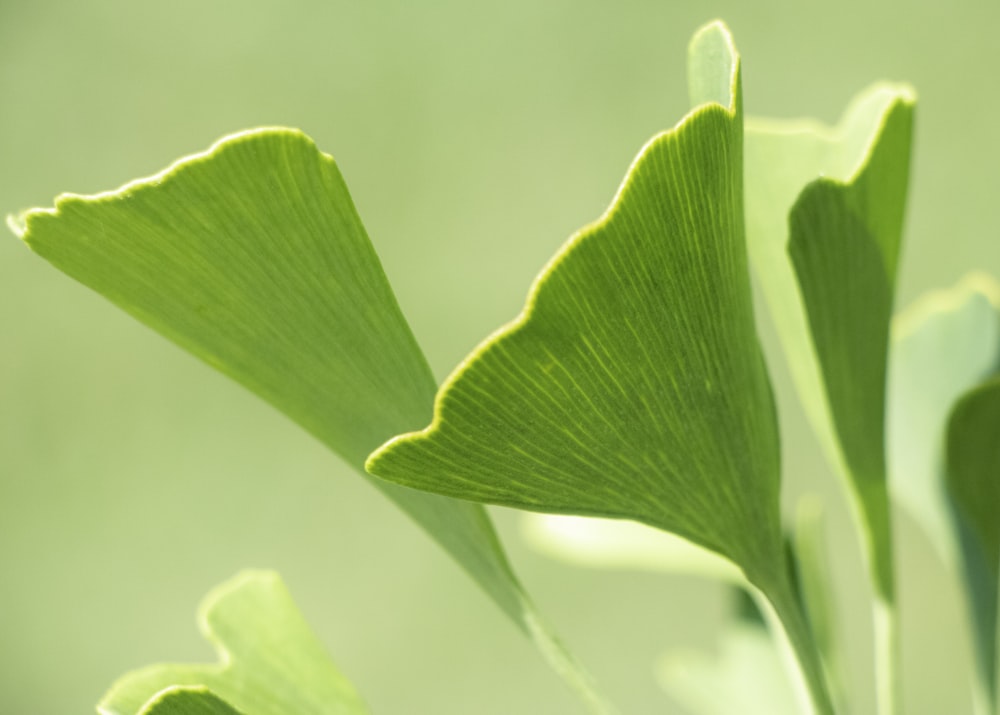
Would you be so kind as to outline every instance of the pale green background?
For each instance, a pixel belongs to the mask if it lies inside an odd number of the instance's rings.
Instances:
[[[252,0],[94,1],[0,0],[0,213],[48,203],[58,192],[96,193],[153,171],[233,130],[272,123],[301,127],[338,159],[403,307],[440,378],[491,329],[516,314],[533,275],[569,233],[601,213],[640,145],[687,111],[682,62],[688,37],[698,25],[719,15],[729,21],[743,55],[747,111],[782,116],[809,113],[833,121],[852,93],[878,78],[911,80],[920,93],[914,182],[901,284],[903,304],[925,289],[950,284],[969,268],[1000,270],[996,53],[1000,2],[754,2],[468,2]],[[193,625],[194,606],[207,589],[246,565],[278,568],[339,662],[379,714],[577,713],[577,702],[479,592],[423,535],[333,457],[275,412],[54,270],[9,237],[0,241],[0,714],[87,713],[113,678],[138,664],[208,657]],[[534,556],[519,543],[511,514],[498,514],[517,565],[543,607],[627,714],[677,712],[652,680],[651,660],[670,645],[711,646],[727,604],[718,586],[682,577],[581,572]],[[911,523],[901,519],[907,713],[964,713],[968,664],[956,594]],[[863,694],[859,713],[871,712],[871,673],[861,568],[840,500],[831,525],[855,686]],[[786,411],[786,461],[793,493],[807,487],[835,494],[777,364],[776,379]]]

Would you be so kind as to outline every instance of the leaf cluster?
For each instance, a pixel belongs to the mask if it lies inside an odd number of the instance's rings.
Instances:
[[[726,26],[714,22],[696,33],[689,50],[690,113],[642,147],[605,214],[570,238],[538,276],[522,312],[476,348],[438,389],[400,309],[335,161],[298,131],[270,127],[236,134],[156,175],[94,197],[62,195],[53,208],[29,211],[9,223],[34,252],[273,405],[321,441],[409,515],[461,565],[597,714],[614,710],[549,628],[518,581],[483,503],[564,516],[534,518],[534,538],[549,550],[581,561],[711,569],[753,600],[735,619],[719,659],[667,657],[658,669],[667,688],[698,713],[733,712],[733,702],[756,703],[762,712],[847,712],[853,705],[843,674],[823,545],[821,504],[804,502],[791,520],[781,513],[780,437],[769,372],[758,335],[750,278],[756,272],[801,401],[854,509],[871,576],[880,714],[901,712],[897,694],[899,641],[891,505],[895,500],[919,519],[965,586],[976,645],[976,691],[982,713],[997,711],[997,573],[1000,566],[1000,292],[990,279],[978,276],[892,320],[907,189],[915,96],[907,85],[877,84],[858,97],[835,130],[807,121],[744,120],[739,56]],[[276,574],[242,573],[208,597],[201,627],[220,652],[219,664],[154,666],[125,676],[98,706],[105,715],[366,713],[366,706],[315,639]]]

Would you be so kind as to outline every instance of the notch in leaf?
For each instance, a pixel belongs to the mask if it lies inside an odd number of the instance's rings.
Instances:
[[[310,629],[278,575],[272,572],[247,571],[212,591],[199,611],[202,633],[218,648],[220,663],[208,665],[155,665],[128,674],[113,686],[97,707],[101,715],[162,715],[188,712],[181,706],[192,707],[191,713],[229,715],[231,711],[261,715],[366,715],[369,711],[353,687],[332,663],[324,648]],[[182,688],[165,703],[157,703],[166,689]]]
[[[268,127],[227,137],[202,154],[186,158],[157,175],[96,196],[61,195],[54,209],[30,211],[8,223],[35,252],[187,350],[265,399],[323,442],[364,476],[363,461],[370,451],[392,435],[423,423],[429,416],[435,389],[434,378],[401,312],[336,163],[300,131]],[[512,572],[489,517],[481,506],[402,488],[381,480],[370,481],[427,531],[469,573],[597,712],[609,712],[581,669],[544,628],[542,620]]]

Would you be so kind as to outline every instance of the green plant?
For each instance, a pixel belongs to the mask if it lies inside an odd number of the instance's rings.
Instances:
[[[807,505],[788,527],[781,516],[778,432],[768,374],[757,340],[747,256],[757,271],[804,405],[853,503],[868,560],[876,620],[881,713],[900,712],[896,695],[898,636],[889,493],[921,518],[967,586],[977,649],[979,708],[996,710],[997,501],[1000,346],[999,291],[983,277],[934,299],[901,321],[890,358],[891,314],[908,176],[913,96],[904,86],[877,85],[861,96],[835,132],[804,123],[743,121],[739,58],[725,27],[715,23],[697,33],[690,52],[691,114],[643,148],[606,215],[573,237],[541,275],[521,316],[481,345],[436,393],[433,378],[406,324],[335,164],[299,132],[271,128],[236,135],[154,177],[96,197],[61,196],[54,210],[31,210],[10,224],[36,253],[269,401],[339,454],[427,530],[454,557],[577,690],[594,713],[612,710],[548,629],[511,569],[481,501],[535,511],[637,520],[687,541],[737,567],[734,583],[754,596],[770,624],[770,637],[751,616],[738,618],[723,662],[702,665],[716,697],[734,688],[758,687],[761,711],[776,712],[785,687],[774,658],[791,653],[802,707],[826,714],[851,708],[843,685],[817,512]],[[218,666],[158,666],[126,676],[98,706],[104,713],[270,713],[366,712],[356,693],[328,661],[273,574],[247,574],[221,589],[205,609],[205,628],[225,655]],[[692,701],[692,707],[719,713],[724,704]],[[666,678],[678,689],[686,686],[665,666]],[[614,558],[627,558],[637,546],[625,545]]]

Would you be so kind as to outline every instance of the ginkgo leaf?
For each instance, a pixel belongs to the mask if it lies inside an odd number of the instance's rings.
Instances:
[[[963,394],[993,375],[1000,374],[1000,285],[982,273],[968,276],[952,289],[930,293],[895,320],[890,378],[889,409],[890,482],[893,495],[923,527],[945,563],[966,582],[972,638],[976,646],[976,695],[980,712],[994,712],[997,692],[995,629],[997,604],[995,565],[983,559],[964,509],[958,509],[948,494],[945,467],[953,456],[946,453],[947,424],[952,409]]]
[[[791,591],[786,573],[779,510],[779,454],[774,405],[755,330],[743,232],[742,118],[739,61],[728,31],[717,22],[701,30],[692,41],[690,69],[694,109],[677,127],[652,139],[638,156],[605,216],[572,237],[535,282],[522,315],[488,339],[453,373],[438,393],[433,423],[422,431],[399,436],[375,452],[366,464],[371,473],[399,484],[456,497],[538,511],[633,519],[677,534],[730,559],[777,604],[802,657],[821,708],[827,699],[807,630]]]
[[[755,332],[742,233],[741,119],[738,60],[733,49],[724,61],[704,67],[729,79],[727,97],[709,96],[678,127],[653,139],[640,153],[606,215],[573,237],[537,280],[522,316],[483,343],[449,378],[438,395],[433,423],[425,430],[395,438],[368,459],[369,472],[400,484],[457,497],[534,510],[635,519],[679,534],[724,555],[750,572],[768,574],[770,559],[782,549],[777,498],[779,484],[777,438],[772,399]],[[730,42],[727,34],[715,27],[698,35],[692,55],[713,57]]]
[[[205,688],[235,711],[249,715],[362,715],[369,712],[353,687],[333,664],[322,645],[311,631],[277,573],[252,571],[243,573],[215,589],[206,599],[200,611],[200,624],[204,635],[218,649],[219,663],[208,665],[156,665],[128,674],[115,684],[97,707],[101,715],[135,715],[146,712],[147,702],[166,689],[177,686]],[[171,705],[178,714],[177,706],[188,699],[180,698]],[[199,698],[205,708],[212,705],[203,698]]]
[[[891,540],[886,483],[884,432],[886,361],[897,262],[908,181],[914,96],[907,86],[876,85],[854,101],[835,131],[809,121],[749,121],[746,146],[747,235],[752,262],[758,274],[800,397],[830,460],[849,483],[869,538],[869,558],[875,587],[883,599],[891,602],[893,590]]]
[[[424,423],[430,415],[435,388],[434,378],[397,304],[336,163],[297,130],[269,128],[246,132],[223,139],[205,153],[183,159],[162,173],[95,197],[61,195],[54,209],[34,210],[8,222],[31,248],[60,269],[111,300],[132,315],[264,398],[329,446],[362,474],[367,453],[391,436]],[[490,519],[481,506],[405,489],[379,479],[372,482],[434,537],[464,567],[553,663],[602,712],[584,674],[551,636],[510,569]]]
[[[891,358],[888,421],[890,480],[893,496],[918,520],[945,562],[954,562],[957,551],[941,470],[944,460],[944,442],[948,415],[958,397],[1000,369],[1000,285],[984,274],[972,274],[950,290],[928,293],[895,320]]]
[[[213,694],[207,688],[194,686],[175,686],[167,689],[156,695],[144,706],[139,715],[244,715]]]
[[[912,89],[898,85],[876,85],[853,102],[836,130],[805,121],[761,121],[749,125],[746,144],[747,235],[751,255],[800,398],[831,464],[846,484],[862,531],[873,590],[879,713],[898,712],[898,632],[885,440],[885,400],[888,344],[908,180],[914,101]]]

